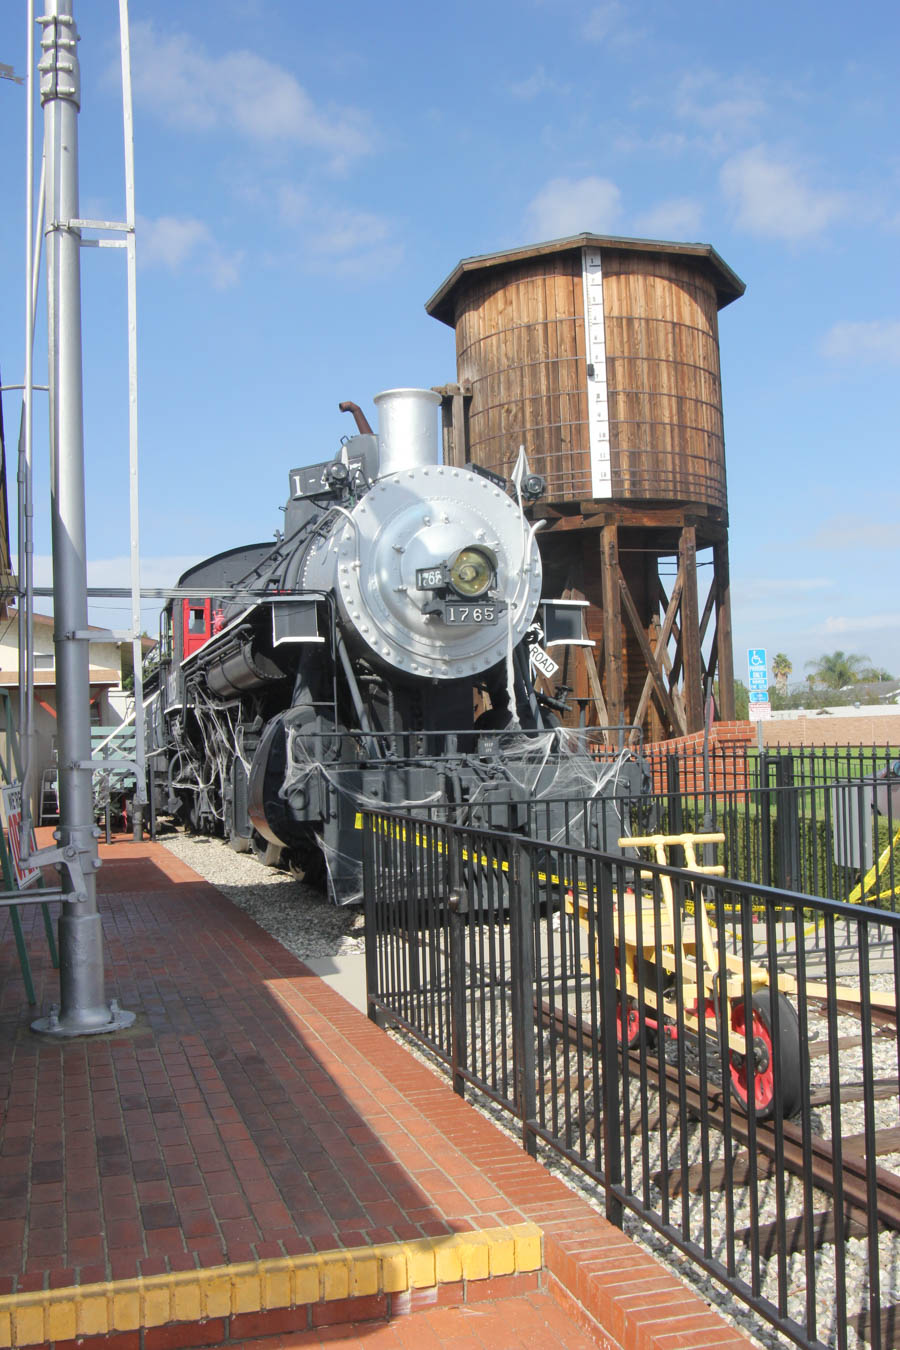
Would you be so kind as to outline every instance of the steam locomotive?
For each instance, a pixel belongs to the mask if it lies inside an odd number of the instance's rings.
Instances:
[[[272,540],[224,551],[187,571],[163,612],[155,693],[149,706],[148,742],[156,809],[194,830],[224,835],[236,849],[250,849],[326,888],[339,904],[359,899],[362,891],[362,807],[394,807],[495,828],[526,830],[534,802],[546,803],[544,827],[585,846],[605,845],[622,833],[619,801],[641,791],[641,766],[629,755],[602,764],[576,734],[559,725],[560,699],[535,690],[535,664],[548,668],[551,627],[557,643],[580,642],[581,611],[542,599],[542,558],[524,508],[544,487],[521,456],[511,483],[475,466],[451,467],[438,460],[437,393],[402,388],[377,395],[378,436],[354,403],[340,405],[356,417],[357,435],[344,439],[334,459],[290,471],[283,531]],[[582,802],[580,833],[572,839],[572,799]]]

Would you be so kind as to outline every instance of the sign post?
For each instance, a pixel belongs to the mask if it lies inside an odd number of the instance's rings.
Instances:
[[[768,688],[767,649],[751,648],[748,652],[749,717],[751,721],[769,720],[771,716]]]

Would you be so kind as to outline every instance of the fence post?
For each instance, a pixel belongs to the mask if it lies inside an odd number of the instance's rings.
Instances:
[[[669,796],[668,814],[669,820],[667,833],[671,835],[683,834],[685,830],[684,823],[684,800],[681,781],[681,760],[677,754],[672,753],[667,756],[667,788]],[[669,850],[670,865],[674,867],[682,867],[685,861],[683,848],[679,846],[671,846]],[[675,878],[673,882],[674,893],[680,904],[684,899],[684,884]],[[696,790],[696,755],[690,771],[692,789]]]
[[[465,1094],[465,1079],[462,1072],[467,1066],[466,975],[465,966],[465,915],[468,909],[468,897],[466,889],[462,883],[461,853],[462,841],[459,832],[448,828],[445,838],[448,862],[449,991],[450,997],[451,1071],[453,1091],[463,1098]]]
[[[381,991],[378,986],[378,935],[376,925],[377,903],[377,871],[375,855],[375,818],[363,811],[363,877],[366,991],[367,997],[367,1017],[374,1022],[379,1022],[375,1001]]]
[[[513,1060],[516,1108],[522,1124],[522,1146],[531,1157],[537,1156],[537,1141],[528,1124],[536,1118],[536,1062],[534,1040],[535,1007],[534,916],[534,895],[532,858],[518,839],[511,839],[508,871],[512,970],[511,975],[511,996],[513,1029]]]
[[[771,859],[771,795],[769,787],[769,753],[761,750],[758,757],[759,779],[760,862],[760,880],[763,885],[772,886],[774,882]]]
[[[602,1128],[603,1134],[606,1217],[615,1227],[622,1228],[624,1211],[622,1202],[613,1192],[613,1187],[622,1185],[622,1160],[619,1049],[617,1030],[617,992],[615,970],[614,886],[612,864],[602,859],[597,859],[598,893],[598,955],[597,970],[600,1016],[599,1031],[603,1105]],[[640,882],[636,877],[634,885],[638,894]]]
[[[670,834],[683,834],[683,810],[681,793],[680,770],[680,756],[675,753],[669,753],[666,758],[667,829],[663,832]]]
[[[801,890],[798,793],[794,786],[794,764],[792,755],[780,755],[775,762],[776,798],[777,858],[778,876],[777,884],[784,890]]]

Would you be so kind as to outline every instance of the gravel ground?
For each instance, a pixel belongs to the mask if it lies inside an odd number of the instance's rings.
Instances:
[[[214,885],[301,959],[363,952],[363,917],[359,906],[337,907],[290,875],[266,867],[253,856],[236,854],[223,843],[177,834],[160,840],[169,850]],[[625,1230],[763,1347],[780,1347],[792,1344],[628,1212]],[[834,1248],[826,1245],[815,1257],[816,1304],[823,1321],[817,1332],[826,1345],[836,1344]],[[885,1232],[878,1241],[882,1307],[900,1300],[900,1241]],[[780,1204],[788,1215],[800,1208],[800,1183],[792,1180],[780,1198],[775,1183],[760,1182],[756,1199],[759,1223],[774,1217]],[[678,1168],[684,1150],[690,1163],[702,1159],[700,1126],[688,1123],[682,1132],[676,1121],[670,1132],[666,1148],[670,1167]],[[544,1161],[551,1171],[581,1193],[602,1213],[606,1207],[599,1187],[547,1149]],[[802,1319],[808,1271],[803,1253],[788,1258],[785,1285],[790,1313]],[[866,1239],[848,1241],[845,1249],[847,1290],[864,1292],[868,1281],[868,1249]],[[647,1140],[633,1138],[632,1166],[654,1176],[661,1164],[659,1131],[654,1129]],[[897,1076],[897,1041],[874,1038],[875,1076]],[[709,1233],[713,1254],[724,1259],[726,1225],[724,1207],[713,1190]],[[577,1067],[572,1053],[545,1037],[546,1065],[555,1057],[559,1079],[571,1078]],[[861,1051],[853,1048],[841,1050],[840,1076],[844,1082],[862,1079]],[[863,1104],[844,1104],[839,1117],[841,1134],[863,1131]],[[509,1117],[492,1103],[470,1096],[473,1104],[513,1138]],[[876,1103],[876,1126],[897,1125],[897,1097]],[[777,1262],[761,1271],[761,1294],[778,1300]],[[749,1195],[736,1192],[735,1228],[751,1223]],[[833,1132],[830,1107],[813,1112],[813,1126],[827,1136]],[[828,1055],[812,1059],[812,1085],[827,1083]],[[738,1271],[745,1279],[751,1279],[751,1250],[738,1243]],[[851,1017],[840,1018],[839,1036],[852,1036],[860,1027]],[[810,1041],[828,1035],[821,1019],[810,1017]],[[696,1240],[698,1213],[702,1216],[701,1197],[691,1199],[691,1229]],[[417,1047],[401,1038],[415,1056],[441,1073],[440,1067]],[[828,1195],[815,1193],[813,1206],[816,1211],[831,1209]],[[900,1157],[879,1157],[879,1165],[897,1171]],[[671,1223],[680,1223],[681,1202],[671,1201]],[[714,1160],[723,1143],[716,1135],[707,1146]],[[892,987],[889,976],[878,975],[872,985]],[[659,1204],[662,1195],[655,1187],[650,1198]],[[668,1056],[674,1060],[678,1049],[670,1043]],[[850,1345],[864,1345],[851,1332]],[[640,1100],[634,1095],[631,1107],[638,1109]]]
[[[300,959],[327,957],[364,951],[363,917],[360,905],[336,906],[319,893],[284,871],[266,866],[250,853],[238,854],[222,841],[176,833],[161,836],[159,842],[223,893]]]

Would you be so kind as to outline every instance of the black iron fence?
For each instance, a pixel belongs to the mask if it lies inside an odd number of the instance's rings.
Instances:
[[[659,861],[692,841],[643,846],[643,861],[395,813],[365,812],[367,969],[370,1016],[387,1016],[420,1040],[446,1065],[456,1092],[477,1091],[515,1125],[528,1152],[562,1155],[597,1192],[611,1221],[646,1224],[794,1341],[805,1346],[892,1346],[900,1333],[894,1301],[900,1282],[900,1148],[897,976],[900,969],[900,915],[675,867]]]
[[[665,788],[659,788],[659,771],[655,772],[651,809],[654,820],[666,831],[716,829],[726,835],[721,860],[730,876],[827,898],[860,901],[878,907],[897,908],[900,897],[900,760],[888,750],[841,750],[833,754],[804,750],[766,751],[747,759],[743,772],[732,747],[722,747],[724,755],[715,755],[705,783],[695,763],[679,755],[667,760]]]

